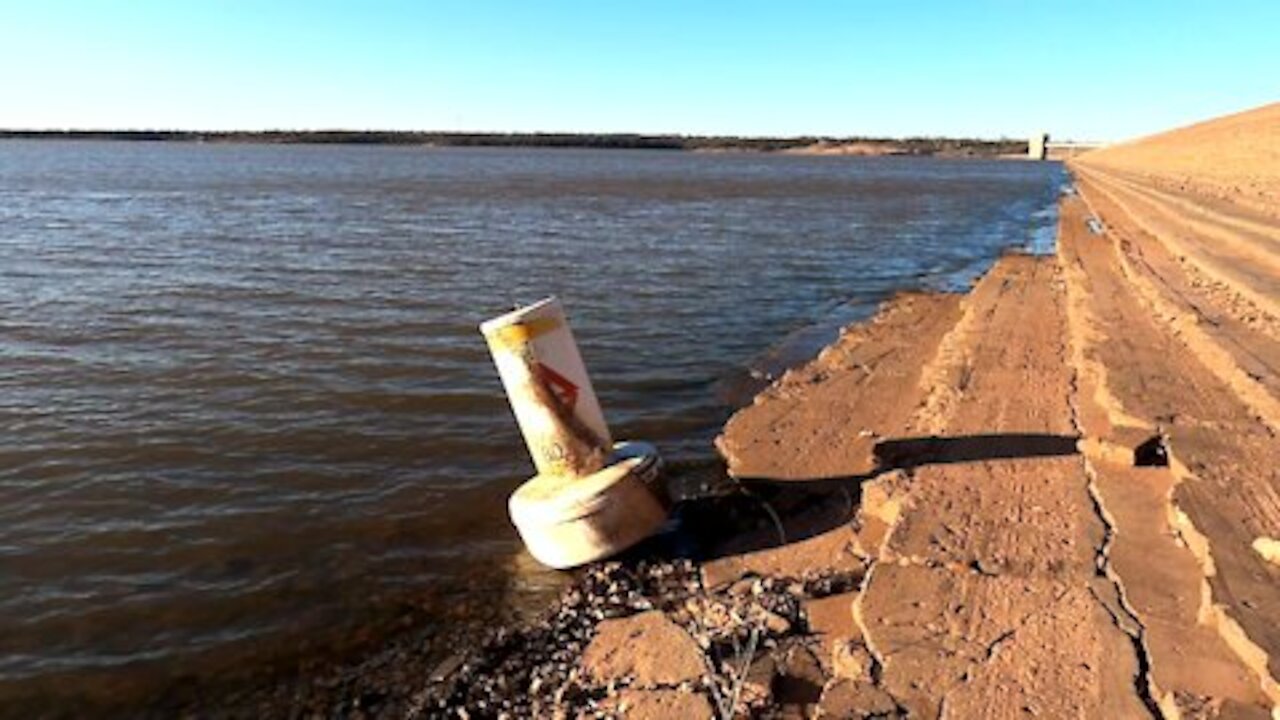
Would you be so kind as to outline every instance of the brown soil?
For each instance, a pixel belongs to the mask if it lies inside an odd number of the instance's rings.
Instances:
[[[947,298],[906,298],[888,306],[873,323],[852,329],[817,361],[790,374],[733,418],[717,444],[738,476],[790,481],[863,480],[854,529],[870,567],[854,603],[859,637],[874,655],[876,686],[913,716],[1269,717],[1280,701],[1280,569],[1272,559],[1280,524],[1280,223],[1280,104],[1083,156],[1073,163],[1080,194],[1063,197],[1058,258],[1006,258],[950,313]]]
[[[905,509],[880,548],[858,608],[864,631],[882,666],[884,686],[917,717],[934,717],[945,711],[959,717],[1041,714],[1052,717],[1132,717],[1144,714],[1144,689],[1135,684],[1140,665],[1114,599],[1116,589],[1098,571],[1107,528],[1093,505],[1083,464],[1075,452],[1070,396],[1072,378],[1065,341],[1065,315],[1059,270],[1052,258],[1011,257],[1001,262],[967,298],[965,316],[926,375],[939,381],[915,418],[917,427],[953,442],[988,437],[990,453],[953,456],[944,450],[933,464],[915,470],[905,488]],[[1052,454],[1031,438],[1065,439]]]
[[[1069,279],[1070,314],[1079,378],[1078,406],[1099,499],[1117,529],[1110,553],[1112,570],[1124,588],[1126,601],[1141,624],[1151,667],[1150,685],[1162,706],[1264,708],[1275,702],[1267,671],[1246,645],[1251,644],[1230,617],[1254,616],[1250,591],[1229,611],[1213,600],[1211,584],[1233,580],[1216,574],[1205,539],[1178,501],[1186,493],[1211,492],[1213,509],[1198,522],[1202,528],[1225,516],[1242,522],[1249,514],[1250,484],[1275,482],[1266,476],[1278,450],[1273,440],[1250,441],[1270,434],[1234,392],[1185,346],[1189,336],[1177,333],[1177,316],[1153,312],[1135,280],[1156,267],[1169,271],[1174,265],[1157,262],[1159,247],[1132,243],[1116,229],[1101,237],[1091,235],[1084,224],[1090,213],[1082,201],[1071,197],[1062,203],[1059,252]],[[1134,467],[1134,447],[1153,438],[1161,439],[1175,467]],[[1237,559],[1248,546],[1215,530],[1217,552]],[[1214,491],[1198,482],[1182,485],[1189,457],[1195,457],[1202,475],[1221,487]],[[1274,605],[1255,625],[1255,637],[1263,638],[1279,616]],[[1200,441],[1209,436],[1233,449],[1216,456]],[[1238,473],[1239,461],[1247,456],[1259,472]],[[1111,214],[1110,227],[1127,227],[1119,214]],[[1244,581],[1232,584],[1235,591],[1257,584]],[[1236,482],[1225,482],[1224,472],[1236,476]]]
[[[732,416],[716,445],[729,464],[729,472],[736,477],[775,480],[813,480],[857,477],[872,473],[879,464],[873,452],[878,442],[887,437],[903,437],[915,406],[925,396],[919,379],[925,363],[935,352],[945,333],[959,320],[960,296],[905,294],[886,304],[872,320],[846,328],[839,341],[828,347],[813,362],[789,372],[755,398],[753,404]]]
[[[1280,216],[1280,103],[1273,104],[1086,153],[1077,160],[1080,166],[1126,174],[1161,189],[1195,194],[1201,199],[1224,203],[1275,219]]]

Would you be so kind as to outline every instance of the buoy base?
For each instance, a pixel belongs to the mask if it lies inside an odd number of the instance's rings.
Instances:
[[[654,484],[660,469],[660,459],[655,448],[647,443],[623,442],[614,446],[613,463],[585,478],[567,478],[539,475],[520,486],[509,500],[510,516],[531,555],[543,564],[556,569],[572,568],[621,552],[655,533],[666,520],[668,508]]]

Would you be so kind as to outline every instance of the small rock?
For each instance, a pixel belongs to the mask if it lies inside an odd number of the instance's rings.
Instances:
[[[849,592],[818,599],[804,601],[803,607],[811,633],[819,635],[828,635],[840,638],[859,638],[861,633],[854,620],[853,606],[859,594],[855,592]]]
[[[763,616],[765,628],[770,634],[777,635],[784,635],[789,632],[791,625],[787,619],[777,614],[763,610]]]
[[[455,653],[437,664],[431,673],[430,678],[431,682],[443,682],[451,677],[464,665],[465,657],[462,653]]]
[[[835,675],[834,664],[836,660],[836,654],[840,647],[851,642],[861,644],[862,637],[860,627],[856,624],[853,612],[853,606],[859,594],[855,592],[847,592],[819,599],[806,600],[803,605],[804,612],[810,632],[815,635],[820,645],[819,653]]]
[[[872,684],[848,679],[836,679],[823,690],[819,706],[818,717],[823,718],[837,718],[854,720],[893,714],[897,709],[897,703],[884,691]]]
[[[703,653],[696,643],[684,630],[668,619],[659,611],[648,611],[624,618],[606,620],[600,623],[596,635],[583,653],[582,666],[591,678],[602,684],[632,679],[632,685],[637,688],[675,685],[700,678],[705,670]]]
[[[733,616],[732,608],[716,599],[700,598],[692,598],[685,604],[685,611],[689,617],[693,619],[699,627],[714,634],[720,634],[735,629],[739,623]]]
[[[855,641],[834,642],[832,650],[831,659],[832,673],[835,677],[870,682],[872,669],[874,661],[866,647]]]
[[[803,644],[796,644],[787,650],[779,664],[773,685],[773,691],[779,705],[808,706],[818,702],[827,679],[821,664],[811,647]]]
[[[862,571],[866,566],[858,552],[859,546],[850,526],[842,525],[834,530],[803,540],[779,547],[726,557],[709,562],[702,566],[703,585],[710,589],[725,587],[749,575],[777,578],[800,579],[823,574]]]
[[[1254,540],[1251,547],[1265,560],[1273,564],[1280,565],[1280,539],[1265,537],[1259,537]]]
[[[767,707],[773,702],[773,684],[776,672],[776,664],[773,658],[766,655],[753,661],[743,682],[741,700],[746,707],[756,709]]]
[[[626,689],[600,703],[603,711],[624,717],[628,720],[668,720],[674,718],[693,720],[712,720],[714,716],[711,705],[705,696],[699,693],[674,689],[646,690]]]

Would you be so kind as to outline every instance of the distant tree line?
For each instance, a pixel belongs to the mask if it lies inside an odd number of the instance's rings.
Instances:
[[[51,139],[206,142],[241,142],[283,144],[342,144],[463,147],[536,147],[770,152],[803,148],[820,144],[838,145],[848,143],[883,146],[888,154],[909,155],[955,155],[990,156],[1026,153],[1026,140],[918,137],[901,139],[817,136],[775,138],[769,137],[651,135],[616,133],[489,133],[325,130],[319,131],[112,131],[78,130],[54,131],[0,130],[0,139]]]

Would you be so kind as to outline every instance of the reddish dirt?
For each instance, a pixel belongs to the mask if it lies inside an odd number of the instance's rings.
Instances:
[[[874,446],[885,437],[902,437],[916,406],[925,399],[920,373],[942,339],[959,319],[960,295],[904,294],[885,304],[872,320],[846,328],[839,340],[822,352],[816,360],[789,372],[758,396],[752,405],[733,416],[716,442],[735,477],[777,480],[813,480],[865,476],[878,468]]]
[[[824,702],[884,693],[909,716],[1269,717],[1280,702],[1280,567],[1271,558],[1280,536],[1280,215],[1280,104],[1080,157],[1072,163],[1080,194],[1063,197],[1057,258],[1005,257],[964,299],[910,297],[887,305],[873,322],[851,329],[817,361],[788,375],[731,420],[718,444],[735,476],[792,482],[840,479],[859,484],[859,509],[850,527],[869,571],[852,600],[856,629],[848,633],[871,653],[873,683],[851,688],[828,683]],[[768,552],[794,576],[805,563],[827,567],[826,538]],[[778,569],[730,556],[715,566],[769,575]],[[841,618],[842,596],[815,608],[817,617]]]
[[[585,650],[582,661],[587,674],[598,682],[607,683],[628,680],[637,689],[652,689],[690,684],[700,678],[706,668],[700,648],[684,630],[656,610],[623,618],[607,620],[598,625],[595,637]]]
[[[1135,717],[1146,714],[1133,638],[1123,630],[1110,582],[1097,571],[1107,527],[1091,501],[1085,468],[1076,453],[1070,398],[1072,384],[1061,277],[1053,258],[1008,257],[1000,262],[965,301],[965,314],[924,376],[937,379],[930,397],[914,420],[917,428],[944,439],[934,462],[915,470],[905,488],[905,507],[879,551],[858,607],[864,633],[882,666],[883,686],[915,716],[1020,716],[1030,712],[1048,716]]]
[[[887,306],[874,322],[852,330],[813,364],[794,372],[731,421],[721,442],[733,469],[778,462],[787,480],[856,476],[870,466],[894,467],[863,487],[851,545],[842,528],[800,543],[754,555],[726,558],[703,568],[730,581],[743,574],[798,575],[806,565],[826,569],[841,552],[866,555],[872,567],[860,591],[807,604],[807,616],[834,668],[843,667],[842,633],[859,646],[865,643],[874,684],[827,683],[820,708],[861,702],[869,711],[878,699],[913,717],[1024,714],[1125,717],[1147,715],[1155,703],[1147,695],[1133,622],[1120,605],[1118,588],[1099,568],[1108,532],[1091,496],[1089,476],[1079,454],[1071,404],[1074,372],[1070,363],[1063,279],[1054,258],[1006,257],[962,300],[938,296],[936,308],[917,295]],[[841,632],[842,616],[853,622]]]
[[[710,589],[719,589],[745,577],[769,577],[791,580],[801,580],[836,574],[862,574],[865,570],[865,560],[856,536],[846,524],[826,532],[776,548],[732,555],[706,562],[702,567],[703,584]]]

